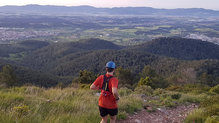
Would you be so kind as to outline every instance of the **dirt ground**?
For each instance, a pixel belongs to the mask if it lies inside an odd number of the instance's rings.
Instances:
[[[158,108],[153,112],[149,112],[144,109],[142,111],[136,112],[133,114],[127,117],[125,120],[117,121],[117,123],[182,123],[187,115],[187,114],[199,106],[195,105],[197,104],[190,104],[188,105],[184,105],[178,106],[174,108]]]

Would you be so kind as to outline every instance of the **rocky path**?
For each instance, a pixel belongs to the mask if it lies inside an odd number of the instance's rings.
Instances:
[[[188,105],[185,105],[179,106],[175,108],[157,108],[155,112],[149,112],[145,110],[145,109],[139,112],[135,112],[134,114],[127,117],[127,119],[116,122],[119,123],[182,123],[187,115],[187,114],[199,106],[195,105],[197,104],[192,104]]]

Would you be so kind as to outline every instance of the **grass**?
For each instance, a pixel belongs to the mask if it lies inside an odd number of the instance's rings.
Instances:
[[[16,87],[8,89],[0,88],[0,121],[6,123],[11,123],[15,122],[24,123],[66,123],[70,122],[77,123],[96,123],[101,120],[99,115],[98,106],[98,96],[95,97],[96,91],[92,91],[88,89],[68,88],[61,89],[59,88],[50,88],[48,89],[31,86],[26,86],[24,87]],[[129,92],[125,92],[129,94],[124,94],[121,98],[119,105],[119,110],[118,119],[124,119],[128,113],[132,113],[142,108],[142,104],[141,99],[133,95]]]
[[[22,87],[4,88],[0,88],[0,122],[8,123],[12,123],[16,122],[21,123],[68,123],[68,122],[75,123],[95,123],[101,120],[99,115],[98,106],[98,96],[96,96],[97,91],[92,91],[86,88],[75,87],[59,88],[50,88],[46,89],[33,86],[24,86]],[[119,88],[120,100],[118,105],[119,109],[118,119],[125,119],[128,115],[138,111],[145,107],[150,107],[153,109],[160,107],[174,107],[178,105],[183,105],[191,103],[195,103],[200,104],[200,107],[189,114],[185,121],[187,123],[193,122],[198,123],[211,123],[218,122],[219,114],[219,98],[218,94],[213,93],[213,94],[209,92],[209,88],[205,89],[198,94],[196,91],[191,93],[184,93],[185,90],[190,90],[192,87],[199,91],[199,87],[189,86],[185,86],[185,88],[173,87],[167,90],[163,89],[152,89],[148,86],[143,86],[137,88],[133,90],[126,88]],[[172,89],[178,91],[169,91]],[[184,89],[182,91],[178,89]]]
[[[210,93],[202,94],[199,95],[195,97],[192,97],[198,99],[200,103],[200,108],[194,111],[189,114],[185,121],[187,123],[193,122],[198,123],[218,123],[219,121],[219,95],[215,93],[216,94],[212,94],[211,91],[213,89],[217,89],[217,86],[210,88]]]

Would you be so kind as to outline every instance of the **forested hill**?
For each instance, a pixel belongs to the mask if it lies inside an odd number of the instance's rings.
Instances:
[[[137,51],[141,51],[159,55],[167,56],[168,57],[172,57],[185,60],[191,60],[210,59],[219,59],[219,45],[215,45],[215,44],[199,40],[190,39],[180,38],[160,38],[158,39],[154,39],[153,41],[149,42],[136,46],[130,48],[129,50]]]
[[[144,67],[146,65],[153,67],[158,73],[162,75],[169,76],[175,72],[191,67],[198,70],[206,62],[198,61],[196,63],[188,61],[182,61],[190,59],[195,60],[214,58],[218,58],[218,45],[213,44],[201,41],[202,40],[196,40],[176,38],[160,38],[144,44],[136,46],[132,46],[127,48],[118,46],[114,44],[104,40],[96,39],[91,39],[81,40],[77,42],[56,43],[40,49],[33,52],[29,55],[23,58],[20,64],[24,66],[30,67],[30,68],[47,72],[60,76],[77,76],[80,70],[87,70],[91,71],[95,73],[100,73],[104,71],[104,66],[107,61],[112,60],[116,62],[118,66],[123,68],[130,69],[134,74],[138,74]],[[213,64],[219,64],[219,62],[215,61],[210,61],[206,61]],[[205,66],[200,73],[208,71]],[[210,65],[213,69],[217,69],[217,65]],[[175,59],[179,58],[183,60]],[[169,58],[174,57],[176,58]]]
[[[80,40],[76,42],[65,42],[55,43],[43,48],[37,50],[26,56],[21,62],[24,66],[28,66],[39,70],[49,70],[59,65],[60,64],[65,63],[77,58],[81,57],[85,54],[95,50],[103,50],[109,49],[118,50],[122,48],[122,46],[119,46],[107,41],[98,39],[83,39],[85,40]]]
[[[0,47],[0,57],[7,57],[11,54],[21,53],[22,52],[33,51],[49,45],[49,43],[44,41],[30,40],[25,40],[27,41],[23,41],[19,43],[9,44],[1,44]]]
[[[78,77],[80,70],[87,70],[97,74],[103,73],[105,64],[106,62],[111,60],[117,63],[117,67],[121,67],[131,72],[131,74],[137,77],[142,70],[146,65],[155,70],[157,74],[166,78],[173,78],[177,83],[177,77],[182,82],[182,78],[186,78],[184,82],[190,82],[194,80],[188,81],[191,78],[195,78],[198,82],[202,76],[206,76],[209,78],[210,85],[214,85],[218,83],[219,69],[219,60],[207,60],[210,59],[218,59],[218,45],[213,44],[197,40],[174,38],[160,38],[138,46],[122,47],[107,41],[98,39],[86,39],[75,42],[61,42],[42,45],[37,43],[33,43],[34,44],[40,45],[30,49],[26,48],[19,54],[16,59],[12,57],[16,54],[9,52],[10,55],[2,58],[7,59],[5,63],[12,61],[16,64],[15,71],[20,78],[23,78],[23,82],[28,81],[43,86],[51,86],[58,81],[67,82],[71,82],[73,77]],[[25,47],[32,43],[24,43]],[[54,80],[54,83],[49,83],[53,80]],[[61,80],[59,77],[64,78]],[[138,80],[134,81],[138,83]]]

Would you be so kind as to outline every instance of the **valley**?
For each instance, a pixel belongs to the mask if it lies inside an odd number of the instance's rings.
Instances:
[[[105,64],[109,61],[114,61],[116,64],[115,76],[119,81],[119,94],[121,98],[119,101],[119,107],[118,122],[156,122],[215,123],[219,121],[219,39],[219,11],[195,8],[187,9],[158,9],[147,7],[132,7],[98,8],[90,6],[74,6],[70,7],[60,6],[27,5],[25,6],[6,6],[0,7],[0,122],[9,123],[17,122],[22,123],[28,122],[41,123],[53,122],[58,123],[95,123],[100,121],[97,104],[100,90],[94,91],[90,91],[90,86],[100,74],[105,74]]]

